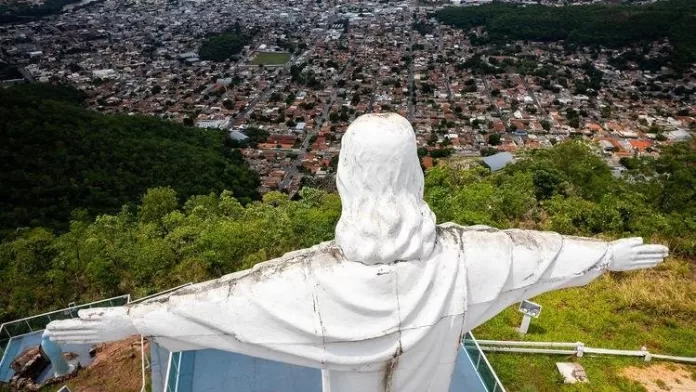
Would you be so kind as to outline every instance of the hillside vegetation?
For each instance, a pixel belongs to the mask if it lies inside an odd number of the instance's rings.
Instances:
[[[449,7],[436,12],[435,16],[443,23],[467,30],[479,26],[484,26],[490,41],[507,42],[511,39],[515,40],[552,41],[564,40],[567,44],[611,47],[615,48],[665,39],[669,40],[673,48],[666,61],[677,70],[683,70],[696,60],[696,11],[696,3],[690,0],[665,0],[646,5],[614,5],[600,4],[559,7],[552,7],[540,5],[519,5],[494,2],[474,7]]]
[[[117,212],[126,203],[136,203],[148,188],[156,186],[171,186],[183,200],[192,195],[232,190],[241,202],[246,202],[259,197],[256,191],[259,182],[257,174],[249,169],[238,151],[225,147],[225,136],[223,132],[190,128],[156,118],[137,116],[105,116],[80,106],[85,94],[72,88],[43,85],[25,85],[0,90],[0,223],[0,234],[8,234],[17,227],[34,226],[67,229],[72,212],[93,217],[97,214]]]

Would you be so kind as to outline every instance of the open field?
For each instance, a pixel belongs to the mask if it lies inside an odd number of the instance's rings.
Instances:
[[[251,60],[251,64],[256,65],[281,65],[286,63],[290,58],[292,54],[285,52],[257,52],[256,56]]]
[[[520,324],[522,316],[513,306],[474,331],[478,339],[572,342],[580,341],[592,347],[638,350],[645,345],[651,353],[696,357],[696,272],[693,264],[675,259],[668,259],[665,264],[651,271],[606,275],[586,287],[566,290],[540,296],[533,299],[544,307],[539,318],[532,321],[528,334],[523,338],[513,329]],[[671,367],[678,366],[696,381],[696,366],[683,366],[655,360],[647,363],[638,358],[587,355],[577,358],[560,355],[488,353],[488,357],[504,385],[510,392],[583,391],[604,391],[629,392],[646,391],[644,386],[621,375],[626,368],[643,368],[660,364]],[[585,385],[564,385],[555,367],[555,362],[581,362],[591,382]],[[658,385],[675,380],[651,380]]]

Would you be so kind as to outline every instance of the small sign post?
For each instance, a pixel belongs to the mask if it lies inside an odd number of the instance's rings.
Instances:
[[[532,318],[538,318],[542,310],[542,306],[536,303],[527,300],[523,300],[520,304],[518,311],[524,314],[522,321],[518,330],[521,334],[527,334],[528,330]]]

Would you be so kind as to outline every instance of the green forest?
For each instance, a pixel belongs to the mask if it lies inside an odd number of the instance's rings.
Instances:
[[[646,5],[610,4],[600,4],[558,7],[552,7],[540,5],[520,5],[495,2],[474,7],[447,7],[435,13],[436,18],[446,24],[467,30],[479,26],[484,26],[490,40],[494,42],[507,42],[511,39],[542,41],[554,41],[563,40],[569,45],[579,45],[600,46],[617,48],[623,46],[655,41],[667,38],[674,48],[667,58],[674,69],[683,70],[696,60],[696,11],[696,2],[689,0],[665,0]]]
[[[94,217],[99,214],[117,212],[125,205],[138,202],[148,187],[171,186],[183,201],[193,195],[230,190],[243,204],[258,198],[258,175],[248,168],[239,152],[225,146],[226,135],[222,132],[187,127],[171,122],[145,116],[106,116],[82,107],[85,94],[73,88],[36,84],[0,89],[0,214],[0,235],[10,235],[17,227],[38,226],[66,231],[72,216]]]
[[[24,2],[16,2],[12,1],[0,3],[0,24],[11,23],[25,22],[60,13],[65,6],[80,1],[78,0],[47,0],[39,5],[28,4]]]
[[[246,45],[250,43],[252,34],[244,34],[238,21],[233,26],[220,33],[212,34],[202,42],[198,53],[201,60],[206,60],[218,62],[222,62],[227,60],[231,57],[240,53]]]

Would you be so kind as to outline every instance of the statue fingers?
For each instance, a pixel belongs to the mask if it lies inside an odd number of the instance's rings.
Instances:
[[[643,240],[642,237],[630,237],[632,238],[621,239],[613,242],[616,243],[620,243],[621,245],[632,246],[638,246],[643,244]]]
[[[88,330],[64,330],[48,331],[48,335],[52,337],[57,337],[76,336],[76,335],[88,337],[94,337],[98,336],[98,331],[94,329],[90,329]]]
[[[93,320],[100,320],[107,316],[111,313],[108,308],[93,308],[89,309],[82,309],[78,311],[78,316],[80,319]]]
[[[642,245],[637,249],[638,253],[642,255],[649,254],[663,255],[663,257],[667,257],[669,250],[666,246],[662,245]]]
[[[67,331],[76,330],[88,330],[93,328],[93,325],[89,324],[98,322],[95,320],[71,319],[67,320],[53,321],[47,325],[47,331],[54,332],[64,330],[69,330]]]
[[[666,255],[660,253],[658,254],[639,254],[634,257],[634,260],[656,260],[660,261],[665,259]]]
[[[86,336],[78,335],[56,336],[52,336],[48,336],[50,340],[60,344],[67,343],[90,342],[99,342],[100,340],[98,336]]]
[[[97,344],[103,342],[96,338],[77,336],[73,336],[71,337],[59,337],[55,338],[51,337],[50,339],[55,342],[59,344]]]
[[[645,269],[652,268],[656,266],[661,263],[661,259],[653,259],[655,258],[651,259],[638,260],[625,269],[627,271],[641,269]]]

